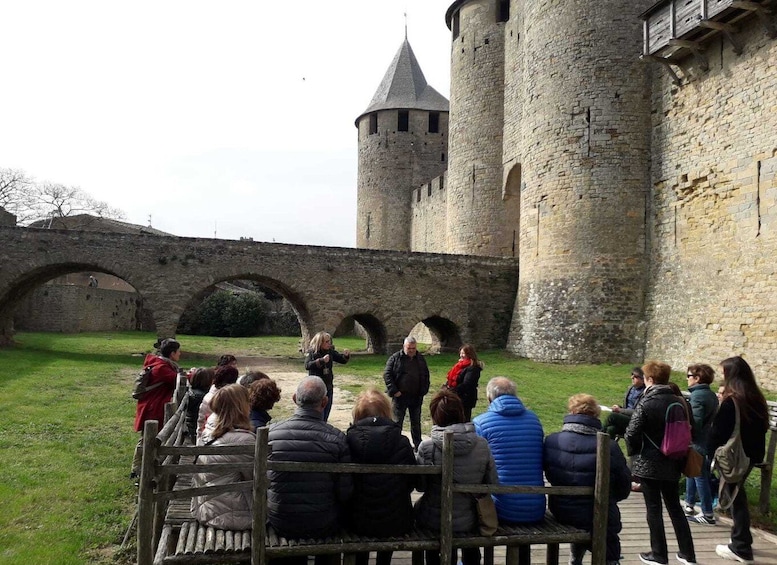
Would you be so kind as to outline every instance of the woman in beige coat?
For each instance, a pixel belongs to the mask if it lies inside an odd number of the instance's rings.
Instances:
[[[245,530],[251,528],[252,512],[251,471],[233,471],[219,473],[207,472],[195,474],[192,487],[223,485],[249,481],[244,489],[213,495],[193,496],[191,508],[193,514],[200,523],[220,529],[231,530]],[[254,445],[255,438],[249,418],[250,408],[247,388],[238,384],[231,384],[216,391],[211,402],[211,408],[216,417],[216,425],[208,445],[217,446],[247,444]],[[243,455],[203,455],[198,457],[196,464],[229,463],[253,463],[253,452]]]

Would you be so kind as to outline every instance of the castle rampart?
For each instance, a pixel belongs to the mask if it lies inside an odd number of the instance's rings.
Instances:
[[[425,183],[412,192],[412,223],[411,248],[416,251],[435,253],[445,253],[447,249],[446,245],[447,223],[447,176],[444,174]]]

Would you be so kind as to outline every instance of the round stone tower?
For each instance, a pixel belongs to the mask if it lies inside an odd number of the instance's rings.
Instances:
[[[359,152],[357,200],[357,248],[409,251],[411,239],[411,195],[413,190],[443,173],[447,169],[448,155],[448,100],[427,83],[409,43],[405,39],[385,75],[368,108],[356,119]]]
[[[639,59],[642,36],[637,17],[653,1],[589,0],[538,2],[520,0],[512,4],[525,23],[520,36],[524,57],[521,123],[520,248],[520,280],[509,344],[515,352],[533,359],[564,362],[633,361],[641,358],[641,322],[647,274],[646,213],[649,174],[650,90],[647,71]]]
[[[504,27],[509,15],[504,2],[497,0],[457,0],[447,9],[446,22],[452,33],[451,69],[450,160],[448,170],[447,227],[447,249],[452,253],[500,256],[513,256],[517,247],[513,228],[516,218],[511,218],[509,207],[513,204],[503,198],[502,184],[503,168],[504,82],[505,74]]]

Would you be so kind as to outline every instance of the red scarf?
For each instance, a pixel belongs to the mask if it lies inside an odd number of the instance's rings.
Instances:
[[[454,367],[448,372],[447,377],[447,384],[448,388],[452,389],[456,387],[457,385],[458,378],[463,369],[471,365],[471,360],[466,358],[458,361]]]

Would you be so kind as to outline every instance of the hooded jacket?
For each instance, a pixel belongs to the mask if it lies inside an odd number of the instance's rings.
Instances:
[[[415,477],[411,475],[389,474],[353,474],[353,493],[348,514],[350,521],[351,530],[360,535],[377,536],[401,536],[409,531],[413,524],[413,511],[410,495],[415,483]],[[416,459],[408,438],[403,435],[399,426],[389,418],[369,417],[358,421],[349,428],[346,435],[352,462],[369,464],[416,465]]]
[[[710,389],[710,385],[705,382],[689,387],[690,397],[690,403],[692,411],[693,423],[693,447],[700,453],[704,455],[708,454],[707,447],[710,430],[714,419],[718,409],[718,400],[716,394]]]
[[[454,458],[453,467],[453,482],[463,484],[494,484],[498,482],[494,460],[489,449],[488,443],[484,439],[477,436],[472,423],[462,423],[445,427],[433,426],[431,433],[431,439],[422,441],[418,449],[417,458],[420,465],[441,465],[444,433],[449,430],[454,432],[453,443]],[[440,531],[441,497],[441,477],[437,475],[421,475],[418,490],[425,492],[416,504],[416,519],[419,526]],[[474,495],[466,493],[454,493],[452,517],[453,532],[474,532],[479,525]]]
[[[488,441],[496,464],[500,484],[512,485],[543,486],[543,445],[544,433],[538,417],[531,411],[525,408],[521,400],[513,395],[502,395],[493,400],[489,406],[488,411],[476,417],[473,421],[477,433]],[[500,522],[514,524],[529,523],[542,520],[545,513],[545,495],[509,494],[493,496]]]
[[[269,470],[268,474],[269,484],[267,495],[268,521],[282,537],[305,538],[326,537],[338,529],[341,510],[351,495],[352,487],[351,475],[342,473],[315,473],[281,472]],[[298,407],[292,417],[270,426],[269,433],[270,461],[318,462],[323,463],[351,463],[345,433],[322,421],[322,414],[315,409]]]
[[[653,385],[646,390],[640,402],[637,406],[624,435],[628,455],[633,456],[632,473],[639,477],[663,481],[678,481],[684,465],[684,459],[672,459],[665,456],[660,450],[664,434],[666,411],[670,404],[685,401],[676,395],[668,385]]]
[[[214,495],[192,497],[191,512],[200,523],[219,529],[232,530],[246,530],[252,528],[252,493],[250,484],[243,490],[226,492]],[[223,485],[252,480],[253,472],[232,471],[221,473],[198,473],[193,476],[192,487]],[[254,444],[256,440],[255,434],[249,430],[233,429],[209,444],[215,446]],[[197,458],[197,464],[232,463],[253,463],[253,453],[244,455],[202,455]]]
[[[170,359],[149,353],[144,360],[144,367],[152,367],[149,386],[162,382],[162,385],[144,394],[137,404],[134,426],[135,431],[143,431],[144,421],[153,420],[158,420],[160,429],[164,423],[164,407],[171,399],[177,382],[178,368],[177,364]]]

